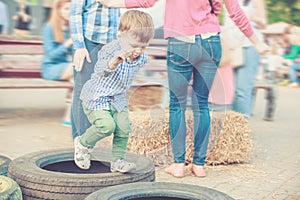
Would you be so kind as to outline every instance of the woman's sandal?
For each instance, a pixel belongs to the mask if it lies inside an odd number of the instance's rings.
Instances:
[[[173,164],[166,168],[165,167],[165,172],[177,178],[181,178],[184,177],[185,173],[185,170],[184,163],[173,163]]]
[[[202,178],[206,177],[206,174],[203,166],[195,165],[196,164],[191,164],[189,167],[190,171],[196,176],[200,178]]]

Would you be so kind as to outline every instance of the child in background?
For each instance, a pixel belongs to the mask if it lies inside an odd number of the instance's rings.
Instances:
[[[32,20],[30,7],[26,5],[26,1],[24,0],[17,0],[17,13],[11,18],[16,21],[14,30],[14,34],[17,36],[26,36],[30,35],[30,24]]]
[[[289,78],[286,79],[279,83],[277,83],[281,86],[298,87],[296,71],[297,71],[297,64],[300,54],[300,47],[298,39],[298,35],[294,33],[292,33],[291,28],[292,30],[292,26],[287,26],[289,27],[286,27],[283,34],[282,35],[282,39],[285,50],[282,56],[283,58],[283,65],[288,66],[289,74]]]
[[[70,37],[69,22],[69,15],[71,3],[71,0],[55,0],[53,5],[53,9],[51,13],[50,17],[48,21],[43,28],[43,47],[45,53],[42,60],[42,70],[41,74],[43,79],[50,80],[61,80],[66,81],[73,82],[73,66],[68,57],[71,58],[73,41]],[[72,90],[69,90],[66,99],[66,107],[64,115],[62,120],[62,124],[66,126],[71,126],[71,122],[70,118],[71,108]]]
[[[98,60],[94,68],[93,74],[83,87],[80,98],[82,101],[85,114],[92,125],[86,131],[83,135],[77,136],[74,140],[74,148],[75,146],[74,159],[76,164],[79,168],[86,169],[90,169],[90,155],[91,151],[98,141],[114,133],[113,141],[112,152],[111,172],[118,172],[125,173],[135,169],[136,165],[125,160],[127,146],[130,130],[130,124],[126,98],[126,94],[132,83],[134,78],[138,71],[147,61],[147,56],[144,52],[150,41],[154,36],[154,28],[153,21],[150,15],[141,11],[135,10],[129,10],[122,15],[119,26],[117,39],[104,46],[98,53]]]
[[[300,70],[300,58],[296,60],[295,59],[294,64],[293,63],[290,67],[289,65],[289,72],[290,84],[287,86],[292,88],[296,88],[300,87],[298,75],[298,73]]]

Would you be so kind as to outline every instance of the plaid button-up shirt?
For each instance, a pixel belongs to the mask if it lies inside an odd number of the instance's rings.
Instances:
[[[115,52],[121,50],[121,46],[119,40],[115,40],[110,43],[102,47],[98,54],[98,60],[95,66],[94,71],[90,78],[84,85],[81,92],[80,99],[82,100],[85,107],[91,110],[109,110],[110,103],[118,112],[122,111],[127,104],[126,98],[126,94],[132,83],[139,69],[147,62],[148,58],[145,53],[141,54],[135,61],[131,62],[127,60],[118,65],[114,70],[109,70],[108,65],[109,61],[114,57]]]
[[[72,0],[71,10],[70,15],[70,27],[72,35],[74,49],[85,48],[84,37],[93,42],[101,44],[105,44],[111,41],[116,38],[118,26],[120,18],[120,8],[107,8],[96,2],[96,0]]]

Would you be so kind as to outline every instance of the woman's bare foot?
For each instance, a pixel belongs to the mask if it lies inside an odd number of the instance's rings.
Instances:
[[[172,175],[173,176],[179,178],[184,177],[185,170],[184,165],[184,163],[173,163],[173,164],[166,168],[165,167],[165,172]]]
[[[189,167],[192,173],[196,176],[202,178],[204,178],[206,175],[205,171],[203,166],[195,165],[196,164],[191,164]]]

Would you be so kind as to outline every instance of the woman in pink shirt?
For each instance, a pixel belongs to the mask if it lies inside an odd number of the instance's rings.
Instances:
[[[186,128],[185,113],[187,100],[188,86],[191,78],[193,75],[193,81],[192,88],[193,90],[191,107],[194,115],[194,151],[193,162],[190,169],[197,177],[206,177],[204,169],[210,130],[210,116],[208,106],[208,99],[209,91],[213,82],[221,57],[222,51],[220,41],[220,26],[218,20],[218,15],[221,10],[221,0],[166,0],[164,23],[164,36],[168,41],[167,63],[168,69],[168,77],[170,97],[169,112],[170,118],[169,122],[174,163],[165,169],[166,172],[176,177],[184,177],[184,169],[186,145]],[[224,0],[225,5],[229,13],[231,18],[243,33],[253,44],[260,53],[264,53],[269,48],[264,44],[259,42],[252,29],[249,21],[240,7],[237,0]],[[158,0],[98,0],[98,2],[108,7],[145,8],[153,6]]]

